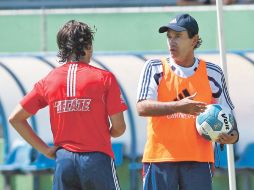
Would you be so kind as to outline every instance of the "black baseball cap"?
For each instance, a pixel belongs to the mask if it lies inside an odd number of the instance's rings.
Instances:
[[[159,27],[159,33],[163,33],[168,31],[170,29],[178,32],[185,31],[191,32],[194,35],[198,34],[199,29],[196,21],[193,17],[188,14],[178,14],[180,15],[176,15],[167,25]]]

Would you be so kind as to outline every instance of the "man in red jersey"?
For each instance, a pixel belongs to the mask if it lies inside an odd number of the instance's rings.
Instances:
[[[56,164],[53,187],[54,190],[79,190],[83,189],[96,190],[116,190],[120,189],[113,160],[114,157],[111,144],[111,137],[118,137],[122,135],[126,128],[123,112],[128,108],[121,97],[120,89],[113,74],[107,71],[89,65],[93,50],[92,44],[94,33],[88,25],[84,23],[71,20],[64,25],[57,34],[57,41],[59,49],[58,56],[63,65],[53,70],[45,77],[36,83],[31,91],[22,99],[20,103],[10,116],[9,121],[21,136],[36,149],[49,158],[56,159]],[[27,120],[27,119],[46,106],[49,106],[51,126],[55,146],[49,147],[32,129]]]

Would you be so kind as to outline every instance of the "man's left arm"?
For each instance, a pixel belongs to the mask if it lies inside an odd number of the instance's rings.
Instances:
[[[231,110],[233,116],[234,122],[233,128],[230,132],[229,134],[225,133],[219,135],[217,142],[221,144],[235,144],[239,139],[239,134],[236,119],[235,120],[234,106],[229,95],[225,79],[223,71],[221,69],[221,72],[210,73],[212,77],[213,76],[214,80],[215,78],[218,80],[216,80],[221,89],[221,94],[220,92],[219,97],[215,98],[215,102]],[[216,90],[215,88],[214,90]]]

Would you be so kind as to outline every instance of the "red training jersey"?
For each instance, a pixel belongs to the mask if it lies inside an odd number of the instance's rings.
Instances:
[[[25,110],[32,114],[34,114],[40,109],[49,105],[51,129],[53,134],[54,142],[55,146],[60,146],[70,151],[77,152],[92,152],[97,151],[105,153],[113,157],[113,152],[111,146],[109,127],[110,127],[108,116],[121,112],[127,109],[127,107],[122,98],[119,86],[113,74],[108,71],[103,70],[82,62],[69,62],[53,70],[44,78],[37,82],[31,92],[26,95],[20,103]]]

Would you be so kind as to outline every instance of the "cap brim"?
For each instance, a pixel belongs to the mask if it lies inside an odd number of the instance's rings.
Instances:
[[[170,25],[160,27],[159,29],[159,33],[163,33],[168,31],[169,29],[179,32],[186,31],[186,29],[182,27],[178,26],[174,24],[168,24]]]

